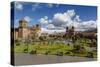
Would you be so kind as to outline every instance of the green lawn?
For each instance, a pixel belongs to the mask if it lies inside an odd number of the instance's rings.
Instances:
[[[43,54],[48,55],[46,54],[51,55],[62,55],[69,56],[73,56],[86,57],[88,52],[78,53],[73,52],[74,47],[73,49],[73,47],[66,44],[55,44],[51,43],[53,44],[48,44],[48,42],[43,43],[35,42],[33,44],[29,44],[21,43],[19,44],[15,43],[14,48],[15,48],[14,51],[16,53],[24,53],[37,54]],[[93,57],[96,58],[97,56],[97,54],[95,50],[94,52],[91,53],[93,53]],[[79,42],[78,40],[77,42]],[[27,51],[28,51],[28,52],[27,53]]]
[[[60,51],[64,52],[68,50],[72,50],[72,47],[68,46],[69,45],[58,44],[54,44],[50,45],[46,44],[28,44],[28,46],[26,45],[24,44],[20,44],[22,45],[17,45],[19,46],[15,45],[15,51],[16,53],[20,53],[24,52],[25,48],[26,50],[27,48],[28,47],[28,52],[33,51],[31,50],[36,50],[37,52],[37,54],[42,54],[46,52],[47,51],[49,51],[50,54],[54,54],[58,51]]]

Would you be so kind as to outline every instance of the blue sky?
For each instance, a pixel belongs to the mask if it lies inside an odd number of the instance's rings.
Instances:
[[[55,26],[60,23],[61,24],[62,24],[63,27],[63,24],[61,23],[66,23],[66,24],[72,22],[74,22],[74,20],[76,17],[77,16],[79,17],[77,18],[81,21],[76,21],[82,23],[84,22],[87,23],[85,22],[92,23],[88,21],[93,21],[94,24],[97,20],[97,7],[95,6],[85,6],[75,5],[59,4],[42,3],[38,3],[24,2],[14,2],[15,6],[14,5],[15,13],[15,26],[19,25],[18,24],[18,21],[21,19],[25,18],[28,22],[29,26],[32,26],[34,24],[39,24],[43,23],[41,22],[41,18],[45,23],[46,20],[46,24],[45,25],[47,26],[41,25],[44,27],[48,26],[48,24],[51,24],[51,26],[53,25],[55,27],[60,27],[62,26]],[[55,19],[55,18],[59,20],[60,21],[58,21],[59,23],[55,22],[54,23]],[[63,18],[69,18],[68,20],[64,20],[64,22],[63,21],[62,17]],[[66,14],[68,15],[64,16],[65,12]],[[72,14],[72,16],[69,15]],[[60,20],[58,19],[62,19]],[[55,16],[56,15],[58,16]],[[50,21],[52,22],[49,22]]]

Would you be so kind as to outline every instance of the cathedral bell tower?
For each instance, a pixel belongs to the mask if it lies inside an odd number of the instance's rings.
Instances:
[[[28,22],[25,20],[23,19],[19,21],[19,28],[18,37],[21,39],[27,39],[28,37]]]
[[[19,28],[27,28],[27,24],[28,25],[26,20],[22,19],[24,20],[20,20],[19,23]]]

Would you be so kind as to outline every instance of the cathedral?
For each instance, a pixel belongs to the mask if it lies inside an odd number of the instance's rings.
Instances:
[[[33,27],[28,27],[28,22],[25,20],[23,19],[19,21],[19,25],[17,29],[16,27],[14,30],[14,40],[23,40],[35,37],[38,38],[41,34],[41,29],[40,25],[36,24],[37,25],[33,25]]]

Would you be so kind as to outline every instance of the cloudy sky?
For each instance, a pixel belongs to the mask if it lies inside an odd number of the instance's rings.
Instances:
[[[95,6],[86,6],[74,5],[58,4],[42,3],[38,3],[22,2],[14,2],[14,6],[12,6],[12,10],[14,7],[15,12],[14,19],[15,17],[14,24],[15,22],[15,27],[18,27],[18,22],[20,19],[24,19],[29,22],[28,23],[28,24],[30,27],[35,24],[40,24],[42,28],[42,31],[49,32],[63,32],[65,31],[65,27],[67,26],[69,27],[74,26],[76,31],[82,31],[94,29],[97,27],[97,7]]]

